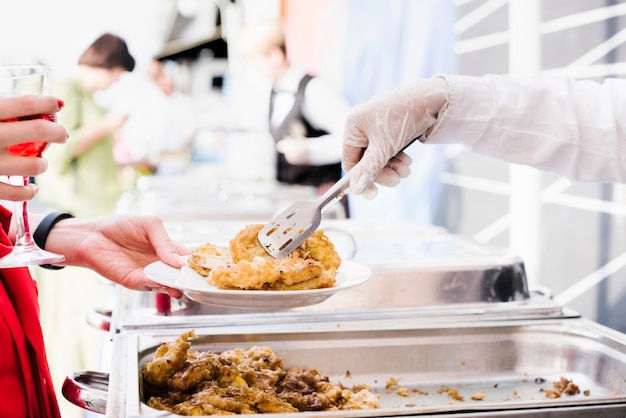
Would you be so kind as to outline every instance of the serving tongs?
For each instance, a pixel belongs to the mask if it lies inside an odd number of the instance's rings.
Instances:
[[[304,242],[320,225],[322,214],[324,213],[345,196],[349,190],[350,180],[353,170],[351,170],[315,201],[300,201],[293,204],[276,216],[260,230],[257,236],[260,243],[267,253],[276,258],[284,258]]]
[[[341,178],[327,191],[315,201],[311,202],[301,201],[295,203],[276,216],[260,230],[257,236],[258,240],[267,253],[275,258],[284,258],[305,241],[317,228],[320,224],[322,215],[337,202],[347,194],[351,177],[355,167]],[[424,135],[419,135],[402,148],[398,153],[399,154]]]

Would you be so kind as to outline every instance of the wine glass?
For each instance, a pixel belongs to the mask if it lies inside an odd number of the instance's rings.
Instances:
[[[60,262],[65,259],[63,255],[52,253],[39,248],[35,243],[32,237],[28,220],[27,201],[15,202],[15,209],[13,214],[15,218],[17,234],[15,243],[12,252],[0,259],[0,268],[18,267],[32,265],[52,264]],[[43,65],[0,65],[0,96],[32,94],[49,94],[49,68]],[[19,156],[40,156],[48,144],[44,141],[35,141],[31,142],[15,144],[8,147],[8,152]],[[2,121],[7,122],[40,118],[56,122],[56,114],[48,114],[44,115],[34,115]],[[9,176],[9,184],[28,185],[29,177],[15,176]]]

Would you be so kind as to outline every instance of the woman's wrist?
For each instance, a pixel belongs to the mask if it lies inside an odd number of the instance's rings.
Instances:
[[[68,219],[74,218],[74,215],[66,212],[52,212],[41,219],[34,231],[33,235],[33,239],[40,248],[53,252],[57,252],[50,248],[53,241],[49,238],[53,229],[61,222]],[[49,265],[47,264],[40,267],[55,270],[63,268],[61,265]],[[59,252],[59,253],[63,254],[63,252]]]

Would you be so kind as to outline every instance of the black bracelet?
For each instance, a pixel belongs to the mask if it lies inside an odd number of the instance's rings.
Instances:
[[[41,249],[45,249],[45,245],[49,234],[56,223],[65,219],[74,218],[74,215],[64,212],[52,212],[44,217],[38,225],[33,233],[32,237],[35,242]],[[57,266],[49,264],[45,264],[40,266],[40,267],[52,270],[58,270],[64,268],[64,266]]]

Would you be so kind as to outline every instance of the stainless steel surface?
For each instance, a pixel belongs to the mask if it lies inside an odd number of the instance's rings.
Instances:
[[[307,307],[275,312],[260,312],[231,308],[223,308],[199,303],[189,300],[174,300],[168,315],[158,314],[152,293],[119,289],[112,319],[112,330],[119,332],[136,329],[151,329],[161,327],[209,326],[222,327],[250,323],[285,323],[338,321],[347,318],[383,318],[398,317],[431,318],[438,318],[442,321],[453,319],[460,321],[472,320],[479,317],[489,320],[507,318],[553,318],[571,314],[544,296],[521,292],[524,288],[508,287],[506,291],[515,297],[506,302],[491,299],[492,293],[482,289],[494,289],[486,286],[500,280],[520,284],[514,276],[498,276],[487,271],[485,276],[478,274],[469,281],[446,272],[426,272],[419,274],[412,272],[375,272],[368,282],[352,289],[347,289],[319,304]],[[441,282],[439,278],[447,276],[452,285],[440,287],[441,293],[419,290]],[[490,300],[463,302],[460,298],[469,298],[487,296]],[[433,300],[438,300],[437,304],[432,304]]]
[[[167,176],[148,176],[140,178],[135,190],[125,195],[119,204],[118,212],[150,214],[158,216],[167,221],[180,221],[227,220],[270,219],[275,213],[295,200],[315,198],[315,189],[308,186],[289,186],[273,182],[250,181],[229,179],[219,172],[203,172],[193,175]]]
[[[268,254],[275,258],[283,258],[287,256],[303,243],[320,225],[323,213],[334,203],[344,197],[348,189],[352,171],[341,178],[327,190],[324,194],[314,201],[301,201],[293,204],[273,218],[258,232],[258,239],[261,245]]]
[[[365,382],[382,393],[382,410],[313,414],[306,416],[419,416],[442,415],[458,417],[498,416],[603,417],[626,416],[624,377],[626,373],[626,336],[580,318],[578,314],[556,304],[549,296],[528,289],[522,261],[508,250],[481,245],[446,233],[442,228],[427,228],[399,223],[362,224],[356,221],[323,219],[321,224],[343,257],[369,266],[374,274],[367,284],[338,293],[319,305],[280,312],[244,312],[173,299],[169,312],[158,312],[153,293],[119,289],[111,321],[113,352],[107,404],[107,417],[166,417],[170,414],[148,408],[142,401],[139,369],[151,356],[160,342],[169,341],[192,327],[201,336],[197,349],[216,349],[267,343],[290,363],[314,367],[331,378],[349,384]],[[311,199],[304,196],[297,198],[262,184],[236,185],[211,175],[180,186],[181,179],[153,179],[133,196],[126,208],[162,216],[171,235],[191,247],[207,242],[225,244],[248,223],[262,223],[290,202]],[[590,389],[590,395],[547,400],[534,379],[558,380],[562,376],[570,378],[583,389]],[[383,390],[387,379],[399,377],[401,384],[429,392],[405,398]],[[462,392],[465,402],[452,401],[436,391],[444,384]],[[471,394],[484,391],[485,401],[470,401]],[[345,382],[348,369],[353,378]]]
[[[306,415],[344,417],[445,415],[450,416],[486,416],[508,410],[509,415],[534,416],[548,416],[612,417],[626,414],[626,341],[623,335],[580,318],[559,319],[495,321],[491,323],[479,320],[462,324],[452,322],[431,324],[406,318],[392,320],[385,326],[381,323],[368,327],[363,323],[361,328],[345,329],[342,322],[329,323],[312,330],[304,324],[279,327],[245,326],[217,330],[211,327],[195,329],[199,337],[191,349],[204,350],[219,350],[256,345],[269,345],[283,358],[286,366],[315,368],[334,382],[348,385],[365,384],[380,395],[381,409],[365,411],[343,411]],[[125,372],[111,378],[107,414],[112,417],[164,417],[173,415],[147,407],[142,401],[140,369],[153,355],[160,342],[173,340],[183,329],[156,330],[119,334],[114,337],[121,340],[116,356]],[[550,387],[561,377],[569,378],[587,393],[549,400],[541,389]],[[399,381],[399,386],[409,389],[408,398],[386,390],[386,383],[392,378]],[[463,397],[463,401],[453,400],[439,390],[444,387],[454,389]],[[474,394],[484,394],[484,401],[475,401],[470,398]],[[277,417],[287,417],[293,414],[266,414]]]
[[[77,371],[65,379],[62,388],[62,393],[67,400],[84,409],[102,414],[106,414],[106,408],[109,385],[109,374],[92,371]]]

